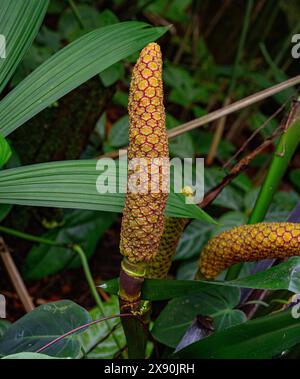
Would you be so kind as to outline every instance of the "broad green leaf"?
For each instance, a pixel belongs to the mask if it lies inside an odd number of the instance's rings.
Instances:
[[[240,292],[238,288],[229,288],[219,287],[217,288],[209,288],[197,295],[186,297],[182,297],[171,300],[158,317],[151,332],[158,341],[163,343],[168,346],[175,348],[183,337],[187,329],[192,323],[193,319],[198,315],[208,315],[213,318],[214,331],[222,330],[240,323],[246,321],[246,316],[242,311],[234,309],[238,304],[240,299]]]
[[[200,252],[204,245],[208,241],[211,232],[214,227],[213,225],[202,222],[203,221],[194,220],[188,225],[183,234],[179,242],[174,260],[186,260],[194,257],[199,256]]]
[[[32,311],[28,313],[13,324],[6,332],[0,341],[0,356],[4,356],[24,352],[34,352],[56,338],[77,327],[90,322],[91,318],[89,314],[85,309],[69,300],[62,300],[39,306]],[[75,358],[80,356],[80,341],[77,334],[71,334],[44,350],[43,353],[51,356],[64,357],[70,357]]]
[[[176,279],[179,280],[193,280],[198,270],[198,259],[191,259],[193,260],[182,261],[178,267],[176,273]]]
[[[127,172],[125,166],[116,162],[116,166],[110,167],[106,172],[104,168],[101,170],[96,170],[97,160],[78,160],[37,164],[23,167],[0,171],[0,204],[12,204],[80,209],[108,211],[111,212],[122,212],[124,205],[126,188]],[[174,217],[184,217],[200,219],[206,222],[215,223],[213,219],[195,204],[186,204],[184,195],[171,192],[168,201],[166,209],[166,215]],[[116,192],[120,186],[122,193],[98,193],[96,186],[97,179],[103,171],[114,188],[114,182],[116,181]],[[119,175],[116,180],[116,174],[119,170]],[[115,161],[110,161],[113,165]]]
[[[210,287],[223,286],[259,289],[276,290],[285,289],[296,293],[300,292],[300,257],[291,257],[288,261],[284,262],[265,271],[261,272],[242,278],[230,281],[205,281],[183,280],[163,280],[145,279],[142,290],[142,298],[146,300],[164,300],[176,297],[186,296],[200,293]],[[109,293],[118,294],[118,279],[114,279],[105,283],[101,287]]]
[[[22,352],[20,353],[8,355],[0,359],[61,359],[59,358],[58,358],[44,354],[38,353],[24,352]]]
[[[150,27],[145,23],[129,21],[107,26],[93,31],[87,34],[68,45],[54,55],[35,70],[0,102],[0,131],[5,137],[42,110],[78,86],[115,63],[142,48],[148,43],[157,39],[167,31],[167,27]]]
[[[86,358],[95,359],[112,359],[119,350],[119,348],[111,335],[105,322],[101,322],[91,326],[82,333],[80,337],[83,351]],[[122,326],[119,318],[115,318],[107,321],[112,329],[114,327],[114,334],[118,341],[121,348],[126,345],[126,341]],[[109,300],[103,303],[104,312],[106,316],[117,314],[119,313],[119,304],[118,297],[112,296]],[[96,307],[89,312],[94,320],[101,319],[103,316]]]
[[[4,137],[0,134],[0,168],[4,166],[12,155],[12,152],[8,143]]]
[[[103,234],[114,220],[116,215],[114,213],[110,213],[76,210],[66,215],[64,225],[49,231],[41,237],[52,240],[63,244],[76,243],[81,245],[88,259],[94,253],[97,243]],[[72,250],[44,244],[40,244],[32,247],[26,258],[23,273],[25,278],[32,280],[40,279],[44,277],[58,272],[68,267],[76,267],[80,266],[80,261],[77,255]]]
[[[300,342],[300,318],[292,318],[291,309],[288,310],[252,320],[247,322],[216,333],[190,345],[179,351],[176,355],[181,358],[201,358],[236,359],[269,359],[279,354]]]
[[[3,90],[35,37],[41,24],[48,6],[49,0],[21,0],[1,0],[0,5],[0,32],[6,39],[6,59],[0,59],[0,93]]]

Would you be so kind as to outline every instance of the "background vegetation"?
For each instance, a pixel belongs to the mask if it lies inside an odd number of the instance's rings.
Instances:
[[[65,175],[66,160],[82,160],[82,166],[78,165],[78,176],[94,168],[84,166],[84,160],[104,155],[114,156],[116,150],[128,144],[128,125],[127,104],[130,73],[140,50],[146,43],[159,38],[164,60],[165,103],[167,115],[167,128],[171,129],[299,74],[299,62],[291,57],[291,35],[300,32],[299,1],[252,0],[173,0],[102,1],[98,0],[51,0],[47,9],[41,10],[36,27],[38,32],[29,48],[24,42],[18,61],[3,76],[0,109],[0,130],[11,146],[12,154],[4,169],[61,160],[62,164],[53,169],[53,175]],[[8,186],[9,179],[4,172],[0,181],[0,218],[3,237],[24,280],[34,306],[44,305],[23,318],[25,311],[3,264],[0,265],[0,291],[7,299],[7,321],[0,321],[0,354],[4,356],[25,351],[35,351],[57,335],[101,317],[118,313],[117,297],[107,294],[116,292],[113,282],[98,295],[91,296],[88,269],[82,270],[85,260],[73,245],[80,245],[88,259],[93,281],[98,284],[118,276],[121,257],[118,249],[122,201],[111,199],[98,206],[96,197],[87,207],[79,205],[78,197],[70,200],[70,210],[60,204],[56,196],[48,196],[48,204],[40,200],[38,192],[48,189],[49,195],[54,188],[45,173],[43,190],[30,179],[29,171],[14,172],[14,185],[27,180],[28,198],[10,194]],[[199,313],[212,316],[216,334],[211,342],[200,341],[195,350],[181,354],[205,357],[273,357],[287,350],[291,356],[298,356],[296,332],[300,323],[290,321],[285,312],[270,314],[281,307],[299,287],[290,285],[295,279],[291,273],[299,264],[298,259],[287,262],[283,285],[274,282],[264,289],[278,289],[262,302],[256,315],[269,317],[259,317],[248,327],[254,338],[244,347],[241,341],[232,341],[230,333],[244,336],[248,315],[246,307],[240,307],[242,282],[233,285],[180,290],[174,296],[159,294],[155,286],[144,295],[154,301],[153,335],[158,342],[156,351],[150,343],[148,355],[167,356],[175,349]],[[298,91],[292,87],[265,100],[216,121],[170,139],[170,155],[182,157],[205,157],[205,192],[209,191],[224,178],[233,164],[262,144],[277,129]],[[194,218],[185,231],[179,244],[169,278],[180,280],[194,279],[200,251],[209,238],[230,227],[247,223],[273,157],[278,136],[268,147],[253,159],[247,170],[241,172],[205,210],[219,225],[209,223],[204,213],[186,216]],[[124,353],[125,339],[118,319],[96,325],[75,337],[68,337],[44,351],[48,355],[98,358],[119,356]],[[300,161],[297,152],[292,158],[264,219],[270,221],[285,221],[299,200],[300,182]],[[58,309],[62,317],[48,321],[45,341],[35,341],[29,349],[27,340],[16,346],[11,341],[20,328],[27,328],[34,336],[34,320],[43,320]],[[121,30],[109,33],[103,44],[92,45],[93,41],[77,42],[89,32],[118,24]],[[147,33],[132,24],[123,27],[122,21],[141,21],[163,29],[148,29]],[[103,51],[102,60],[88,66],[85,46],[94,49],[95,56]],[[256,354],[262,331],[269,328],[272,338]],[[255,264],[245,264],[238,277],[248,276]],[[170,206],[170,212],[177,213],[175,200]],[[286,345],[281,341],[283,332],[288,334]],[[264,288],[258,277],[254,288]],[[70,68],[70,77],[58,83]],[[68,46],[63,55],[54,55]],[[49,61],[43,72],[40,65]],[[78,73],[73,75],[73,67],[78,66]],[[29,235],[53,242],[46,243]],[[39,207],[31,205],[49,205],[53,207]],[[65,299],[62,303],[47,304]],[[16,234],[12,230],[27,234]]]

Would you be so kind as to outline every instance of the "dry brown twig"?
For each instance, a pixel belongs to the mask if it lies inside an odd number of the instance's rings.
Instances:
[[[22,278],[16,266],[7,246],[4,240],[0,236],[0,255],[2,259],[4,265],[12,282],[20,300],[21,301],[26,312],[30,312],[35,308],[31,298],[26,287]]]

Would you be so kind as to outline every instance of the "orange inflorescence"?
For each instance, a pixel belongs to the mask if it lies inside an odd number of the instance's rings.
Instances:
[[[134,263],[141,262],[147,262],[154,257],[158,249],[159,242],[163,232],[164,222],[164,211],[168,194],[165,190],[168,180],[168,176],[164,170],[166,162],[152,161],[156,158],[168,160],[169,155],[168,148],[168,140],[165,125],[165,114],[163,102],[162,61],[160,47],[155,43],[150,43],[143,49],[133,70],[130,90],[128,110],[130,123],[128,157],[129,162],[128,181],[133,172],[130,166],[130,161],[135,158],[143,158],[144,163],[140,165],[140,171],[145,173],[140,176],[140,187],[147,191],[143,193],[128,190],[125,205],[122,222],[120,249],[121,253]]]
[[[209,279],[214,278],[224,270],[232,265],[240,262],[255,261],[270,258],[282,258],[300,255],[300,224],[296,223],[280,222],[263,222],[251,225],[242,225],[221,233],[210,240],[205,246],[201,253],[199,263],[199,269],[196,278],[198,279],[202,277]]]
[[[175,254],[178,243],[181,237],[188,220],[183,218],[171,218],[167,217],[165,220],[164,231],[162,237],[160,241],[159,248],[156,256],[150,262],[147,268],[146,277],[148,278],[165,279],[170,269],[172,263],[172,259]]]

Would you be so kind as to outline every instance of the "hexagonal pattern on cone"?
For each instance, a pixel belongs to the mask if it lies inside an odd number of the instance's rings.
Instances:
[[[169,162],[168,139],[165,126],[165,114],[163,102],[162,61],[160,47],[155,43],[149,43],[142,51],[132,73],[128,108],[130,125],[129,132],[129,138],[128,159],[129,163],[128,176],[128,187],[122,221],[120,248],[120,252],[132,262],[147,262],[153,258],[157,252],[164,225],[164,212],[168,194],[166,190],[168,186],[168,174]],[[136,172],[130,164],[138,157],[142,161],[135,167],[140,173],[137,183],[142,191],[132,192],[131,180]]]

